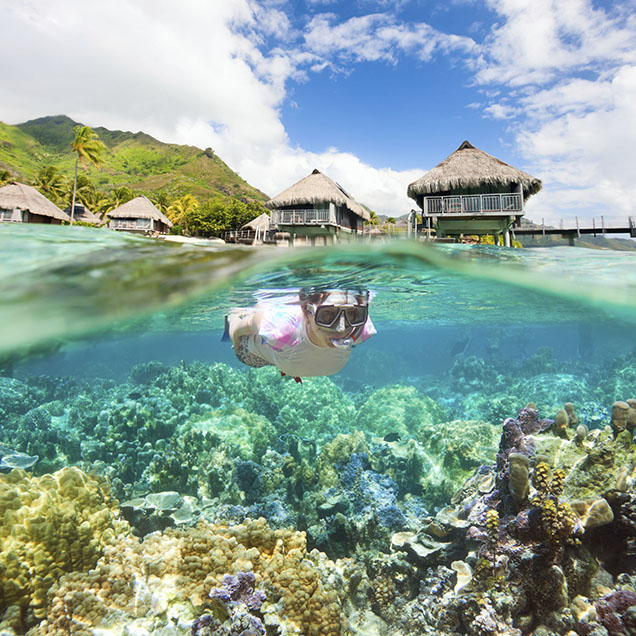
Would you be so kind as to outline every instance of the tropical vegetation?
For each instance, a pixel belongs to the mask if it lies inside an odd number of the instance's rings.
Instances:
[[[216,154],[212,148],[201,149],[190,146],[163,143],[144,133],[132,133],[84,126],[64,116],[39,118],[14,127],[0,122],[0,185],[16,180],[31,184],[61,208],[67,208],[77,201],[104,220],[110,211],[141,194],[146,196],[174,222],[173,232],[199,236],[217,236],[228,230],[236,229],[267,210],[263,205],[268,196],[252,187],[229,168]],[[80,163],[84,169],[78,170]]]

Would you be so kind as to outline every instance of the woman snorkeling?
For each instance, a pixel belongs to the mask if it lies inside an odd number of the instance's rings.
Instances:
[[[274,306],[255,307],[247,313],[236,311],[227,318],[227,331],[233,343],[236,356],[243,363],[253,367],[274,365],[285,375],[293,376],[299,383],[301,377],[325,376],[337,373],[347,364],[353,346],[364,341],[376,333],[368,313],[369,301],[369,291],[351,290],[328,290],[300,289],[296,302]]]

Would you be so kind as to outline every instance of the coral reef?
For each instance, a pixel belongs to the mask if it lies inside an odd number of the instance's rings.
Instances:
[[[273,530],[261,519],[234,526],[200,523],[195,527],[150,534],[142,541],[130,536],[121,536],[107,548],[95,567],[88,572],[63,575],[49,592],[46,619],[30,632],[31,636],[65,633],[88,633],[104,624],[116,630],[133,628],[147,632],[165,629],[168,625],[190,627],[194,633],[215,633],[239,634],[238,627],[259,632],[259,623],[272,629],[309,636],[336,635],[344,633],[345,625],[341,596],[345,588],[339,566],[330,562],[317,551],[307,552],[304,533],[290,530]]]
[[[58,472],[40,477],[32,477],[20,469],[15,469],[6,476],[0,476],[0,508],[2,515],[0,522],[0,614],[17,605],[27,624],[46,616],[47,592],[61,574],[67,572],[83,572],[93,568],[101,555],[102,549],[113,541],[120,525],[115,518],[116,503],[110,499],[108,484],[102,480],[91,477],[74,468],[65,468]]]

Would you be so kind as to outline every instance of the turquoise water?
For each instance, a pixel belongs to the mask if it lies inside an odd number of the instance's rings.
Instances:
[[[592,431],[610,426],[612,403],[636,397],[636,257],[630,253],[564,248],[522,250],[467,246],[431,246],[403,241],[383,244],[355,243],[315,249],[200,247],[89,229],[0,225],[0,452],[5,458],[3,472],[22,465],[36,478],[71,466],[106,477],[124,516],[138,537],[171,527],[190,528],[197,520],[244,525],[262,516],[273,530],[289,527],[306,533],[307,549],[317,548],[331,559],[352,559],[371,581],[387,575],[406,602],[415,603],[423,570],[377,569],[372,559],[390,561],[392,534],[419,531],[423,520],[445,510],[466,478],[495,461],[502,423],[532,401],[542,418],[554,419],[566,403],[573,402],[579,421]],[[301,385],[280,376],[273,368],[249,369],[236,360],[229,343],[221,341],[225,316],[234,307],[252,306],[258,297],[273,302],[305,286],[371,290],[370,314],[379,333],[356,348],[342,372],[329,378],[305,378]],[[397,634],[393,612],[376,587],[367,604],[357,599],[358,622],[364,610]],[[30,591],[21,591],[23,618],[19,631],[38,624]],[[149,506],[148,495],[172,492],[173,504]],[[182,615],[185,634],[201,609]],[[0,618],[11,604],[0,595]],[[303,633],[315,633],[285,615]]]

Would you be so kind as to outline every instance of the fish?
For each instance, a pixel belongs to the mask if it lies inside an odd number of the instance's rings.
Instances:
[[[2,456],[0,459],[0,469],[11,469],[16,468],[27,469],[31,467],[39,460],[39,456],[30,456],[24,453],[14,451],[4,446],[0,446],[0,453]]]
[[[127,397],[134,400],[137,400],[142,397],[142,394],[139,392],[134,391],[134,392],[129,393]]]
[[[400,434],[396,432],[392,432],[386,434],[383,439],[387,442],[396,442],[400,440],[401,438]]]

